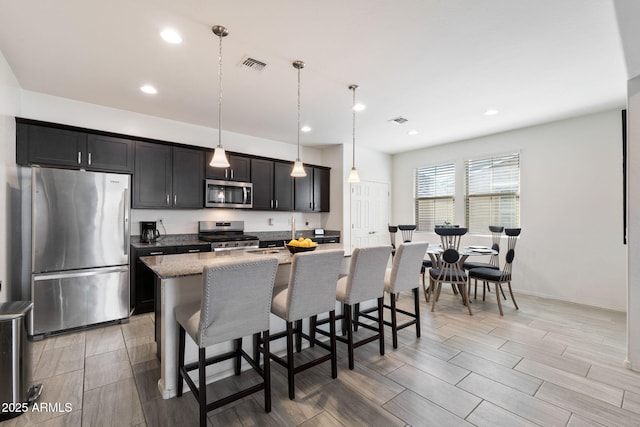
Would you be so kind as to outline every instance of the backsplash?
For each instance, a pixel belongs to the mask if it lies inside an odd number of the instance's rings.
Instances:
[[[322,217],[328,215],[319,213],[263,211],[256,211],[237,209],[216,209],[182,210],[163,210],[131,209],[131,235],[140,235],[140,221],[157,221],[162,218],[162,224],[158,223],[158,229],[163,234],[198,234],[198,221],[218,221],[241,220],[245,221],[245,232],[259,232],[286,231],[290,232],[292,215],[295,219],[295,227],[297,231],[311,231],[315,228],[323,228]]]

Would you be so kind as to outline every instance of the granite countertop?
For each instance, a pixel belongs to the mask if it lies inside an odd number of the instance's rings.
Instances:
[[[286,264],[290,264],[292,260],[292,256],[287,249],[254,249],[252,250],[243,250],[181,254],[176,254],[156,256],[149,256],[141,257],[140,260],[144,263],[161,279],[165,279],[195,275],[200,275],[205,267],[227,262],[227,261],[248,260],[258,257],[276,257],[280,265]],[[343,249],[342,244],[325,244],[318,246],[316,250]],[[345,253],[345,256],[350,256],[350,253]]]
[[[131,241],[131,246],[138,249],[145,248],[156,248],[174,246],[182,246],[202,244],[206,244],[209,243],[198,239],[198,234],[177,234],[175,235],[162,235],[155,243],[145,243],[140,241],[140,236],[132,236]]]

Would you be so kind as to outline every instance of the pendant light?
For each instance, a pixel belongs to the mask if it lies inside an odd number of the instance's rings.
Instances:
[[[305,65],[304,61],[297,60],[292,63],[293,67],[298,70],[297,100],[297,157],[290,175],[293,177],[304,177],[307,175],[305,170],[303,164],[300,159],[300,71]]]
[[[213,167],[222,168],[226,168],[230,167],[226,154],[221,142],[222,138],[221,134],[222,132],[221,120],[222,114],[222,38],[228,35],[229,33],[226,27],[216,25],[212,27],[212,32],[219,37],[219,50],[218,65],[219,87],[219,97],[218,120],[218,144],[214,151],[213,157],[209,165]]]
[[[356,142],[355,133],[355,128],[356,106],[356,98],[355,91],[360,86],[353,84],[348,87],[353,92],[352,121],[352,146],[353,150],[352,161],[352,167],[348,179],[348,183],[355,183],[360,182],[359,175],[355,166],[355,146]]]

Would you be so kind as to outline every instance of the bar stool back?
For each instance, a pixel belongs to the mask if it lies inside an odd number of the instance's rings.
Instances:
[[[200,417],[200,426],[207,426],[206,416],[207,412],[258,391],[264,390],[266,413],[271,411],[270,368],[267,344],[264,349],[264,365],[262,369],[242,348],[242,337],[262,334],[263,339],[268,344],[269,332],[269,323],[272,294],[278,262],[277,258],[263,258],[257,261],[231,261],[218,266],[206,267],[203,272],[203,291],[201,301],[176,307],[174,311],[179,328],[179,345],[177,383],[177,395],[182,396],[184,379],[199,403]],[[235,359],[235,374],[240,375],[242,357],[263,377],[263,382],[221,399],[207,404],[205,367],[229,359]],[[235,340],[235,350],[206,359],[205,351],[206,347],[231,340]],[[185,365],[185,334],[189,335],[199,348],[198,361]],[[196,385],[187,372],[198,369],[199,386]]]

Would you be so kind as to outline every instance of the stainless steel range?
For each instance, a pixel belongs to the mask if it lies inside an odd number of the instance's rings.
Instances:
[[[259,248],[259,241],[258,237],[244,234],[244,221],[199,221],[199,239],[207,242],[211,242],[212,251],[219,251],[245,249]]]

